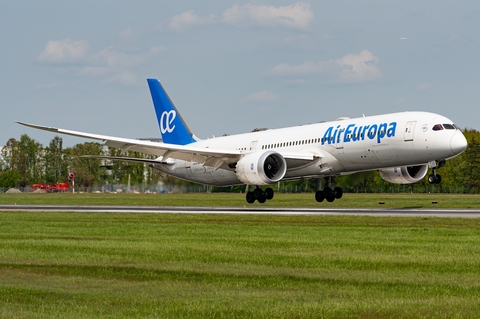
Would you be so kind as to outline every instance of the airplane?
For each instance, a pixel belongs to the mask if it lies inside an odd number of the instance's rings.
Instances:
[[[213,186],[252,185],[255,189],[246,192],[246,201],[264,203],[274,197],[274,190],[269,185],[282,181],[319,178],[325,178],[325,187],[315,192],[315,200],[331,202],[344,196],[342,188],[334,186],[336,176],[365,171],[378,170],[382,178],[390,183],[407,184],[418,182],[424,178],[430,167],[432,171],[427,180],[437,185],[442,180],[437,170],[445,165],[446,160],[461,154],[467,148],[467,142],[461,131],[450,119],[438,114],[426,112],[405,112],[355,118],[342,117],[334,121],[253,132],[200,140],[191,131],[163,87],[157,79],[149,78],[148,83],[161,135],[162,142],[108,136],[18,122],[24,126],[56,133],[103,141],[106,146],[153,155],[155,159],[102,156],[90,156],[86,157],[147,163],[155,169],[184,180]],[[264,191],[261,186],[269,186]]]

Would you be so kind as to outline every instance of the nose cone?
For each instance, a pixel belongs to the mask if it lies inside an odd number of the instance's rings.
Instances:
[[[451,143],[451,149],[454,154],[457,155],[461,153],[465,150],[467,146],[467,142],[463,134],[459,131],[458,131],[452,136]]]

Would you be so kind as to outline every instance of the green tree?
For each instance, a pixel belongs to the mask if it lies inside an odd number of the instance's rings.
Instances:
[[[372,171],[368,171],[364,172],[361,172],[353,174],[336,177],[337,186],[343,187],[345,191],[354,192],[371,192],[375,190],[376,183],[376,179],[375,177],[378,172]]]
[[[57,183],[61,181],[65,181],[67,177],[68,171],[68,167],[67,163],[63,159],[63,140],[59,136],[55,136],[51,141],[49,145],[45,150],[45,179],[47,183]]]
[[[16,171],[22,175],[24,182],[32,183],[43,182],[43,154],[42,145],[29,137],[28,135],[23,134],[18,141],[13,138],[9,139],[2,151],[2,155],[5,165],[5,169],[10,169]]]
[[[473,190],[476,192],[478,192],[480,188],[480,144],[476,138],[472,136],[472,138],[469,142],[467,149],[464,154],[465,161],[464,164],[464,178],[465,184],[469,193]]]
[[[12,170],[10,170],[0,173],[0,187],[3,188],[7,188],[18,187],[23,179],[22,175],[16,171]]]
[[[16,170],[18,167],[18,143],[16,139],[12,138],[10,138],[2,149],[1,153],[3,164],[3,171],[12,170]]]
[[[82,187],[86,190],[90,187],[96,185],[102,178],[105,174],[105,167],[101,167],[101,159],[87,159],[80,157],[86,155],[103,155],[103,147],[101,144],[92,142],[87,142],[82,144],[78,144],[71,148],[65,149],[65,157],[69,162],[69,170],[75,173],[75,187]]]
[[[21,157],[25,162],[25,172],[22,174],[27,182],[32,183],[44,182],[43,175],[43,154],[42,145],[38,142],[28,136],[29,135],[24,134],[21,136],[18,144]]]
[[[109,162],[108,166],[111,171],[111,180],[117,183],[126,184],[130,175],[130,185],[142,185],[157,184],[162,174],[146,163],[129,161],[116,160]],[[154,159],[154,156],[137,152],[130,151],[124,154],[121,150],[114,148],[108,148],[108,156],[144,159]]]

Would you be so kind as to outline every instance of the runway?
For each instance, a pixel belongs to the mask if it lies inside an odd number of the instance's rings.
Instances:
[[[245,214],[268,215],[316,215],[320,216],[335,215],[364,216],[419,217],[458,218],[480,218],[480,209],[385,209],[368,209],[336,208],[282,208],[260,207],[177,207],[151,206],[73,206],[51,205],[0,205],[0,212],[24,211],[25,212],[61,212],[84,213],[109,213],[162,214]]]

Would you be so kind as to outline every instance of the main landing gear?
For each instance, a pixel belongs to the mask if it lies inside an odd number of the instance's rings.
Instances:
[[[326,182],[326,187],[322,190],[317,190],[315,194],[315,198],[317,202],[323,202],[326,198],[327,202],[332,202],[336,199],[340,199],[343,195],[343,189],[339,187],[331,188],[332,182],[335,179],[332,177],[327,177],[325,178]]]
[[[437,169],[445,166],[446,162],[445,160],[441,161],[436,161],[429,163],[429,164],[432,169],[432,173],[433,174],[429,175],[428,180],[430,184],[439,184],[441,181],[441,175],[437,174],[436,171]]]
[[[267,199],[268,200],[272,199],[274,196],[274,192],[272,188],[266,188],[264,192],[260,187],[257,186],[254,191],[248,191],[246,195],[246,201],[251,204],[255,202],[256,199],[260,203],[265,203]]]
[[[343,195],[343,191],[342,188],[338,187],[331,188],[332,181],[334,181],[334,177],[326,177],[326,187],[322,190],[318,190],[315,194],[315,198],[317,202],[322,202],[325,200],[328,202],[332,202],[336,199],[340,199]],[[274,193],[273,189],[269,187],[263,190],[258,186],[252,191],[248,191],[246,194],[246,200],[250,205],[256,201],[260,203],[264,203],[274,197]]]

